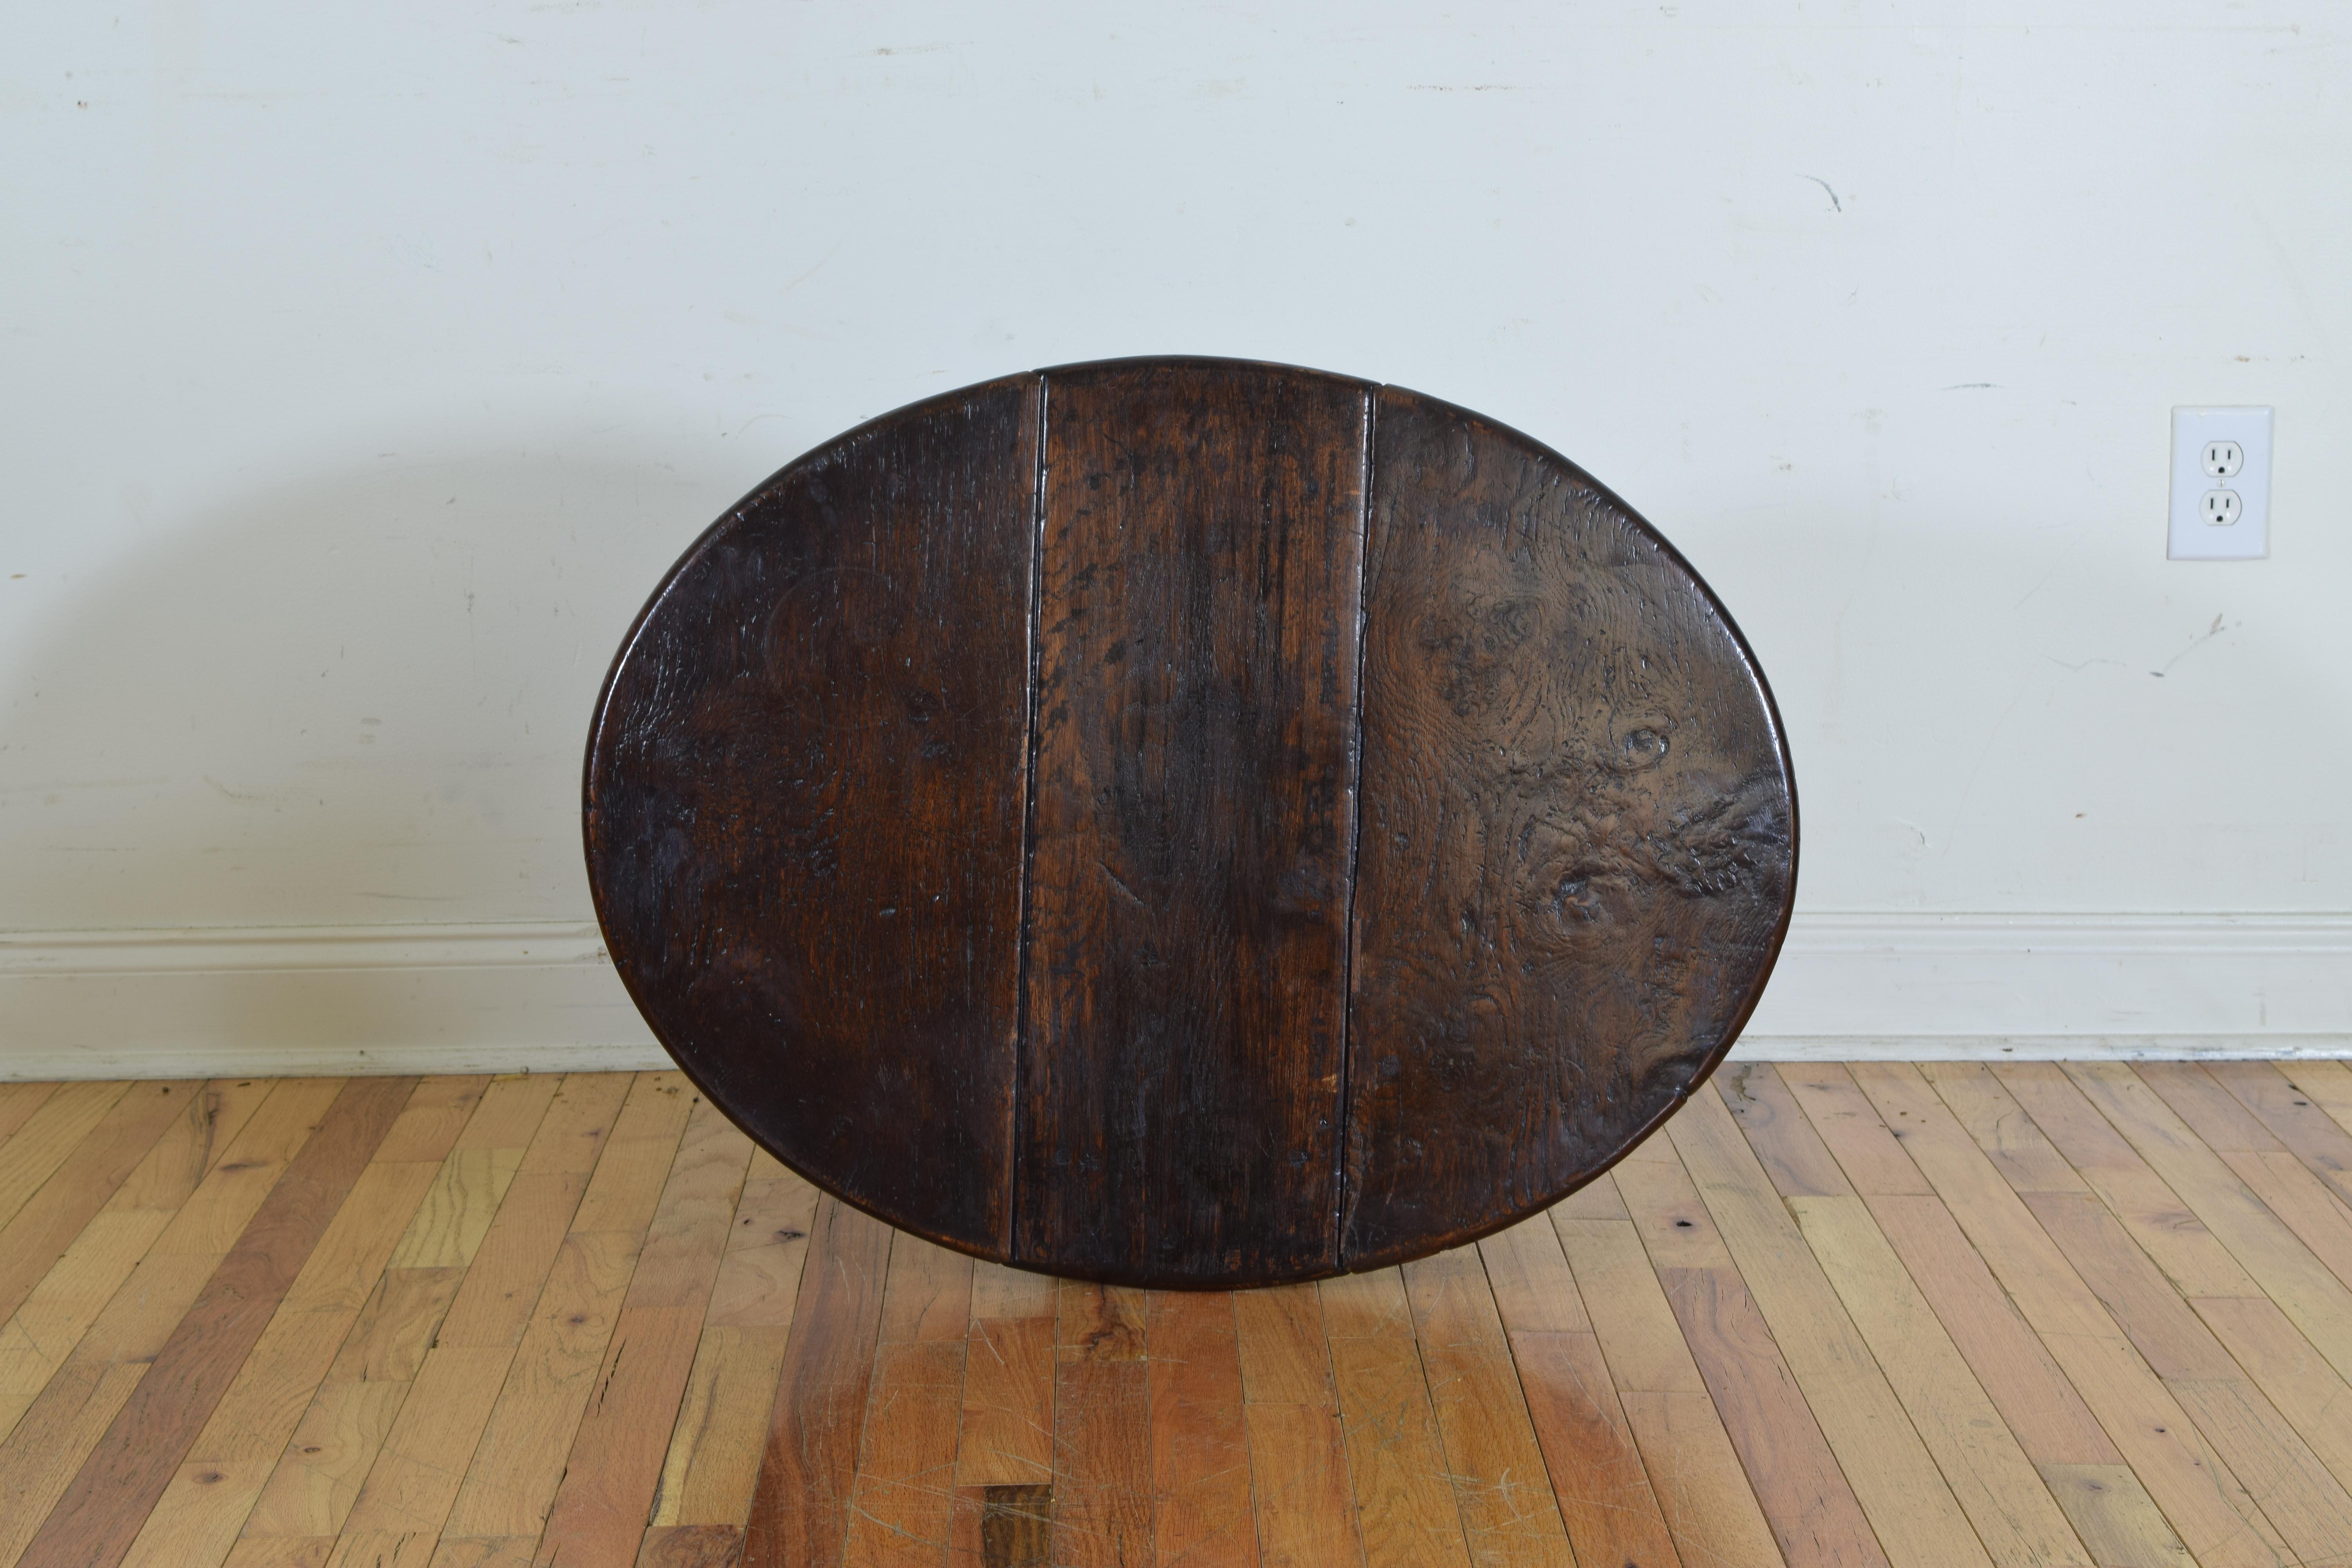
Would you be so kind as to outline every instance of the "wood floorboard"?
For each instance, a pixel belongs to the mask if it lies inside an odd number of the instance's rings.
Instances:
[[[814,1188],[763,1152],[755,1152],[716,1280],[696,1362],[666,1459],[652,1523],[665,1527],[709,1526],[740,1531],[747,1520],[797,1301],[817,1195]]]
[[[1890,1560],[1801,1386],[1700,1193],[1670,1146],[1622,1162],[1613,1174],[1650,1261],[1775,1536],[1791,1568],[1818,1564],[1886,1564]]]
[[[1510,1353],[1572,1550],[1579,1563],[1643,1563],[1672,1568],[1680,1562],[1607,1363],[1550,1216],[1538,1215],[1479,1244]]]
[[[408,1239],[434,1224],[442,1213],[430,1203],[442,1174],[461,1159],[452,1147],[484,1119],[480,1090],[461,1081],[426,1080],[401,1114],[335,1214],[136,1538],[124,1562],[135,1568],[211,1568],[233,1552],[241,1529],[283,1465],[282,1458],[356,1337],[363,1332],[381,1366],[412,1376],[445,1295],[441,1288],[386,1294],[386,1280],[414,1285],[426,1270],[392,1270]],[[466,1104],[473,1113],[462,1130],[435,1111],[445,1101]],[[389,1399],[362,1413],[362,1419],[392,1421],[396,1403]],[[423,1284],[446,1288],[458,1269],[446,1269]],[[355,1469],[373,1453],[363,1440],[352,1457]],[[384,1150],[417,1157],[384,1160]]]
[[[288,1080],[275,1084],[217,1162],[205,1174],[134,1257],[118,1256],[90,1297],[106,1299],[59,1362],[40,1373],[40,1386],[0,1447],[0,1564],[13,1564],[196,1300],[237,1236],[269,1194],[341,1087],[336,1080]]]
[[[109,1201],[164,1133],[190,1107],[203,1107],[209,1099],[210,1085],[164,1082],[132,1084],[37,1192],[0,1230],[0,1320],[15,1313],[54,1260]]]
[[[954,1503],[953,1483],[973,1261],[914,1237],[894,1237],[877,1331],[875,1373],[870,1388],[843,1560],[853,1568],[941,1563],[948,1549]]]
[[[1148,1301],[1146,1334],[1151,1423],[1155,1553],[1159,1562],[1199,1564],[1202,1568],[1255,1568],[1260,1561],[1253,1506],[1236,1314],[1229,1292],[1152,1292]]]
[[[2273,1564],[2296,1561],[2245,1479],[2236,1476],[2123,1333],[2007,1178],[1937,1092],[1938,1085],[1917,1069],[1897,1064],[1856,1064],[1851,1071],[1948,1209],[2187,1548],[2200,1564]]]
[[[1401,1273],[1390,1268],[1323,1281],[1318,1288],[1364,1562],[1371,1568],[1462,1568],[1468,1561],[1464,1528],[1440,1441],[1425,1370]]]
[[[751,1145],[713,1106],[697,1099],[644,1244],[593,1397],[576,1433],[535,1559],[541,1563],[630,1568],[648,1518],[747,1171]]]
[[[0,1086],[0,1568],[1049,1568],[1577,1563],[1583,1568],[1958,1567],[2229,1568],[2352,1563],[2352,1071],[2334,1062],[1732,1065],[1619,1167],[1533,1221],[1405,1268],[1265,1292],[1146,1293],[1039,1279],[892,1234],[757,1152],[677,1074]]]
[[[1474,1565],[1569,1565],[1574,1562],[1564,1522],[1507,1339],[1494,1290],[1478,1248],[1469,1246],[1405,1265],[1402,1270],[1441,1435]]]
[[[1554,1208],[1549,1217],[1568,1258],[1675,1549],[1686,1568],[1723,1563],[1771,1563],[1780,1557],[1773,1534],[1659,1279],[1652,1267],[1614,1179],[1608,1175]]]
[[[90,1220],[54,1258],[28,1252],[26,1262],[47,1267],[0,1333],[0,1436],[9,1433],[49,1380],[75,1352],[94,1322],[229,1148],[274,1086],[253,1079],[204,1086],[185,1097],[180,1116]]]
[[[1355,1565],[1364,1562],[1363,1544],[1349,1479],[1346,1437],[1321,1291],[1315,1286],[1292,1286],[1229,1295],[1235,1319],[1258,1560],[1268,1568],[1322,1563]]]
[[[24,1568],[76,1568],[79,1564],[121,1563],[294,1281],[417,1084],[415,1079],[353,1079],[342,1087],[216,1267],[21,1556]]]
[[[2236,1173],[2180,1112],[2181,1107],[2219,1110],[2227,1094],[2200,1071],[2198,1079],[2168,1073],[2147,1079],[2105,1070],[2118,1064],[2070,1064],[2065,1073],[2109,1121],[2251,1279],[2247,1292],[2273,1298],[2341,1374],[2352,1375],[2352,1291]],[[2210,1085],[2215,1100],[2201,1103],[2198,1096]],[[2149,1064],[2154,1068],[2197,1067],[2181,1064]]]
[[[1056,1568],[1147,1568],[1155,1563],[1149,1409],[1147,1292],[1064,1279],[1057,1286],[1054,1354],[1055,1469],[1050,1557]]]
[[[641,1074],[626,1086],[625,1100],[608,1092],[583,1101],[562,1126],[553,1113],[526,1158],[518,1183],[541,1173],[586,1178],[520,1331],[511,1311],[489,1296],[480,1297],[481,1317],[471,1326],[454,1324],[441,1337],[452,1348],[509,1352],[487,1422],[469,1446],[471,1457],[440,1530],[445,1541],[528,1542],[534,1552],[565,1474],[565,1463],[593,1394],[672,1165],[677,1163],[694,1101],[681,1076]],[[538,1221],[551,1231],[557,1220],[552,1212]],[[463,1290],[452,1314],[467,1304]]]
[[[893,1232],[888,1227],[826,1195],[815,1206],[803,1287],[765,1436],[765,1448],[748,1518],[745,1553],[749,1561],[835,1568],[843,1560],[870,1394]]]
[[[0,1146],[4,1144],[43,1103],[62,1086],[53,1082],[10,1082],[0,1085]]]

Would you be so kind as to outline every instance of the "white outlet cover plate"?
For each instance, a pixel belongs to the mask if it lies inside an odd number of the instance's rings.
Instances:
[[[2171,479],[2168,555],[2174,560],[2241,560],[2266,558],[2273,410],[2267,406],[2179,406],[2172,410]],[[2244,451],[2243,468],[2235,477],[2218,481],[2202,471],[2201,456],[2207,443],[2216,440],[2235,440]],[[2202,502],[2206,492],[2216,488],[2235,490],[2242,502],[2238,521],[2219,527],[2205,521]]]

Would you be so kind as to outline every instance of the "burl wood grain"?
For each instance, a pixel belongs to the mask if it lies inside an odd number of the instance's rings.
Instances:
[[[1720,1061],[1762,990],[1793,899],[1796,815],[1786,751],[1759,672],[1718,602],[1656,532],[1565,458],[1478,416],[1403,391],[1307,371],[1227,360],[1141,360],[1073,366],[985,384],[877,420],[785,469],[708,533],[661,587],[616,662],[590,742],[586,823],[592,882],[614,960],[659,1037],[712,1100],[780,1159],[875,1216],[976,1256],[1115,1285],[1202,1287],[1299,1280],[1403,1261],[1473,1239],[1558,1200],[1622,1156]]]
[[[1795,870],[1790,775],[1759,676],[1712,595],[1656,532],[1578,468],[1479,416],[1397,388],[1381,389],[1365,592],[1362,820],[1356,889],[1344,1254],[1351,1268],[1399,1261],[1534,1212],[1600,1173],[1671,1110],[1727,1050],[1758,996],[1786,924]]]
[[[892,1224],[992,1257],[1006,1250],[1038,385],[1031,374],[953,393],[856,431],[782,471],[709,531],[659,592],[618,660],[592,738],[585,805],[589,856],[600,913],[622,973],[661,1040],[706,1092],[777,1157]]]
[[[1350,752],[1367,391],[1360,382],[1230,363],[1149,362],[1055,373],[1048,376],[1025,1040],[1022,1055],[1016,1260],[1105,1278],[1225,1283],[1331,1271],[1349,858],[1354,798]]]

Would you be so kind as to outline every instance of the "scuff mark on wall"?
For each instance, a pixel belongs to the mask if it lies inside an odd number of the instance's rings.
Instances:
[[[2218,612],[2208,629],[2195,637],[2162,668],[2149,672],[2153,678],[2162,679],[2185,657],[2228,630],[2243,624],[2240,622],[2225,627],[2223,615]]]

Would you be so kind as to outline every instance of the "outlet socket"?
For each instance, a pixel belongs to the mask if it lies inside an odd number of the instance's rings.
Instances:
[[[2168,556],[2177,560],[2260,560],[2267,555],[2273,415],[2270,407],[2185,406],[2173,409]]]

